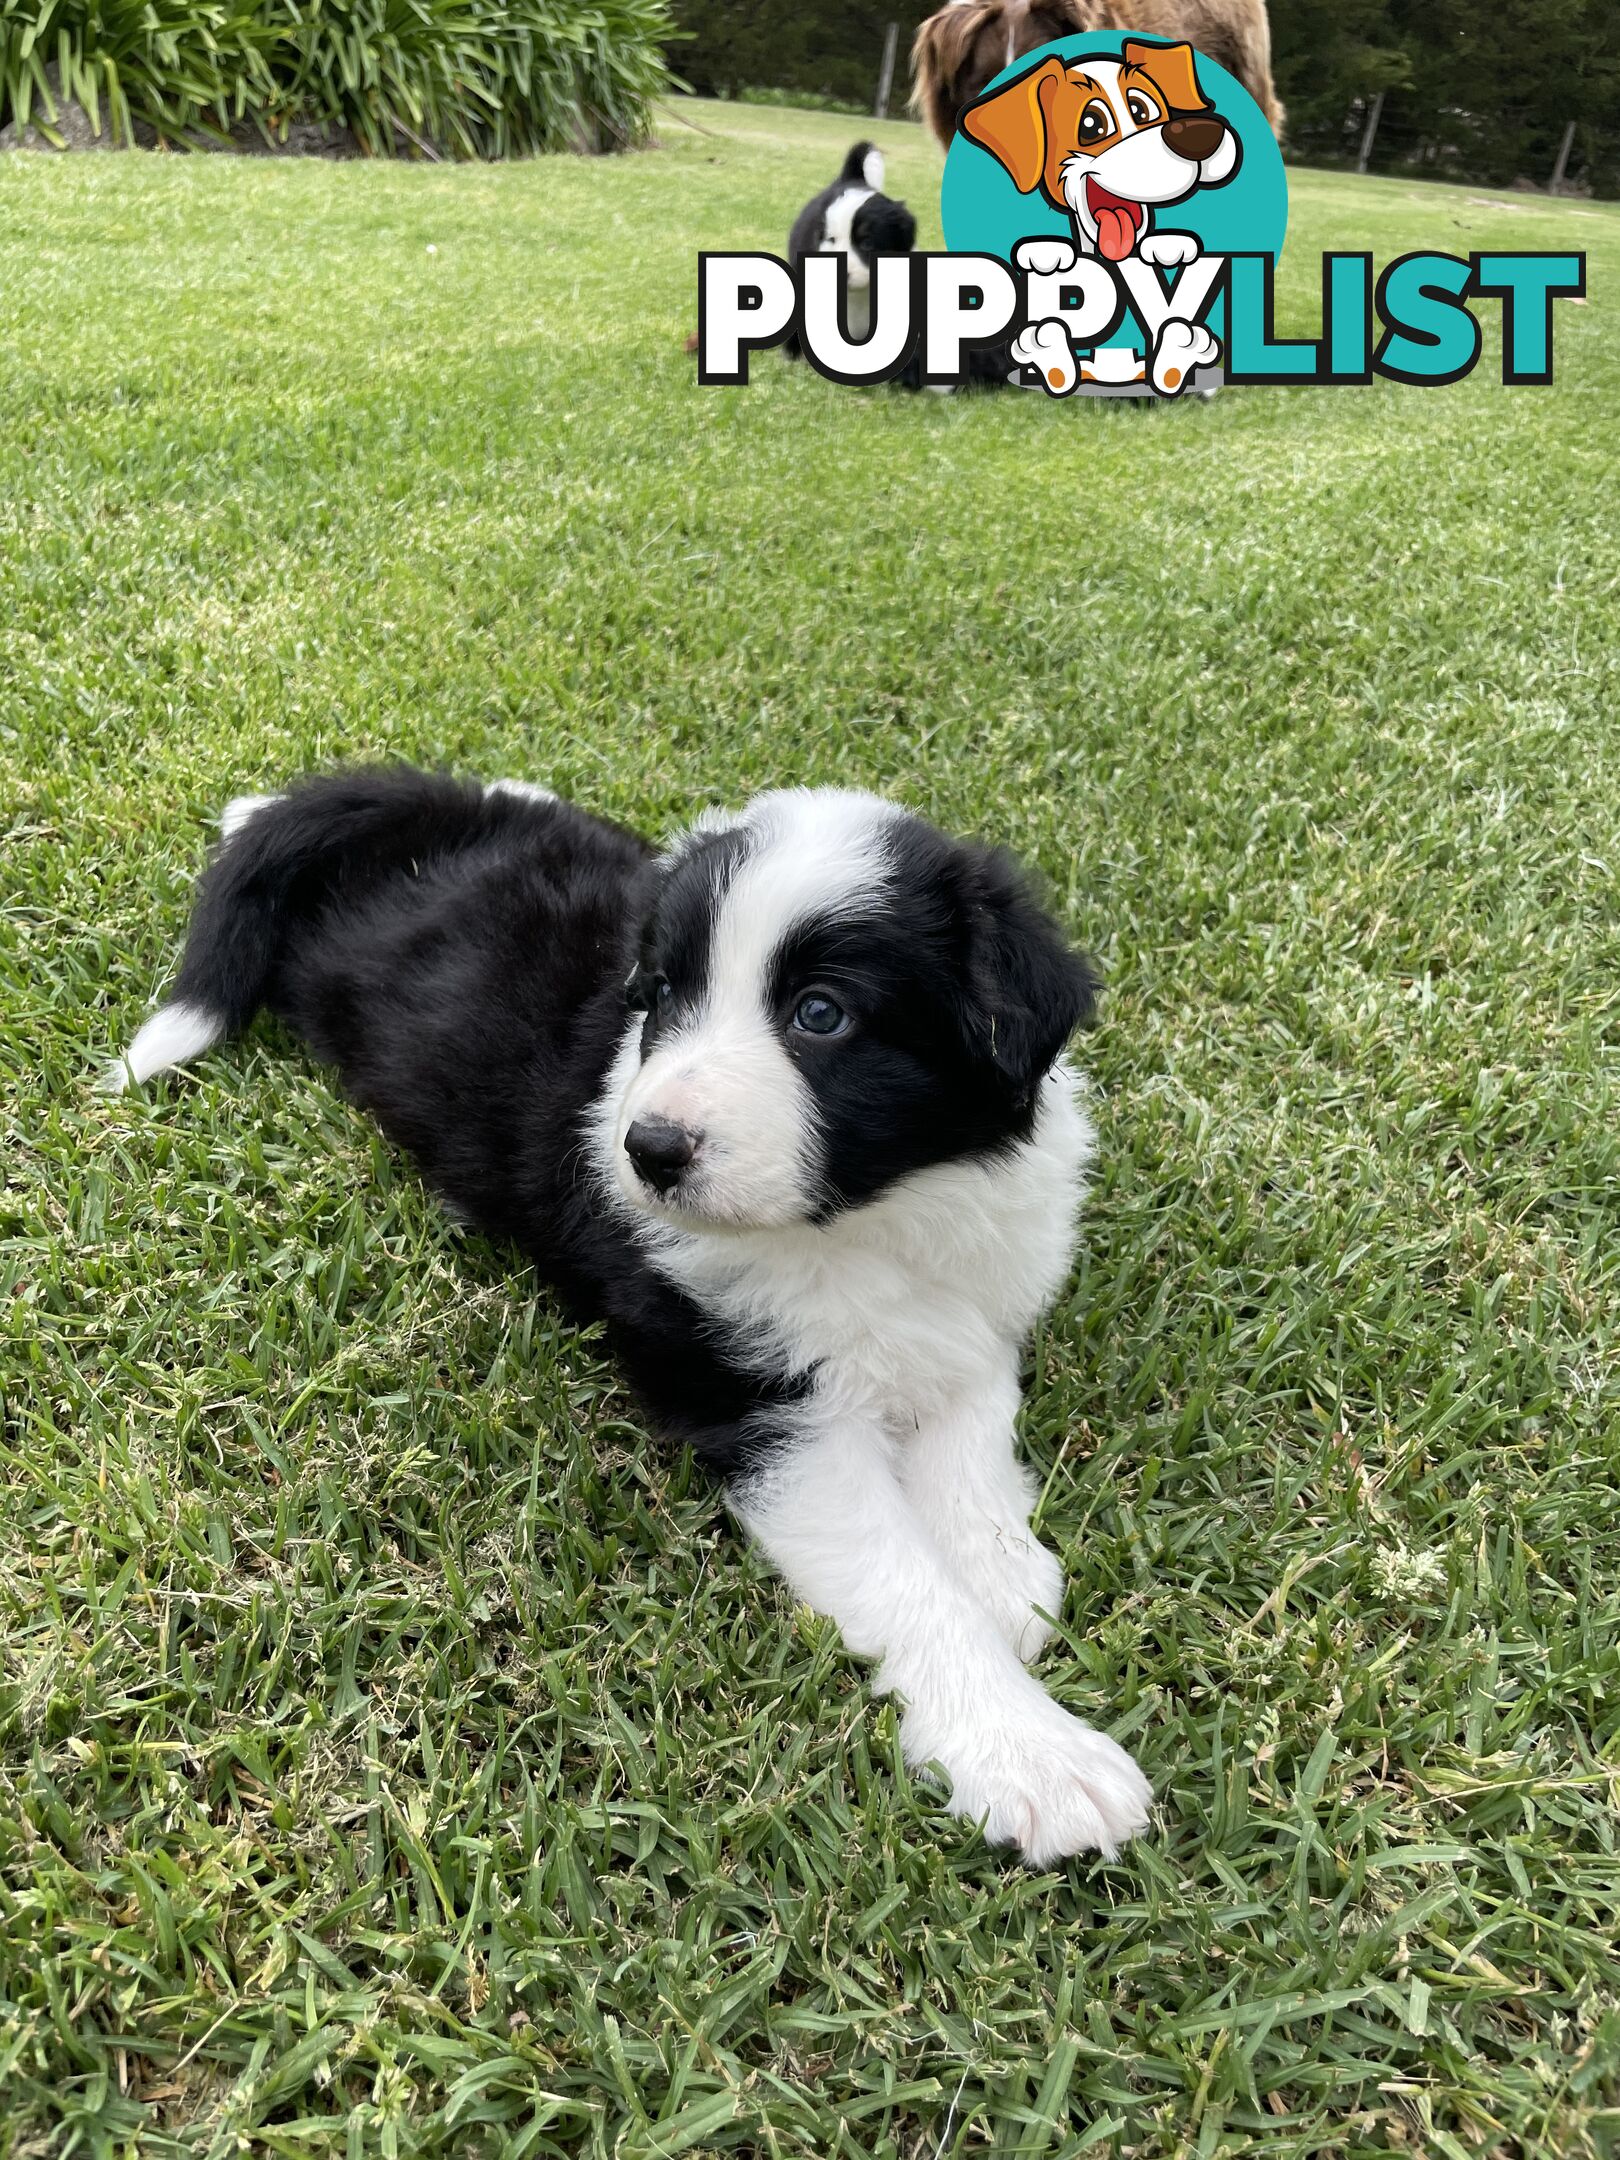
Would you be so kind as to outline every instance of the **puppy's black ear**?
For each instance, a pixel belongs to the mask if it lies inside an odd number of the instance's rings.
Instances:
[[[1100,980],[1091,960],[1073,949],[1037,898],[1028,877],[1013,857],[1002,850],[971,850],[966,881],[968,889],[967,1026],[981,1054],[986,1055],[1020,1104],[1030,1100],[1076,1027],[1093,1019]]]

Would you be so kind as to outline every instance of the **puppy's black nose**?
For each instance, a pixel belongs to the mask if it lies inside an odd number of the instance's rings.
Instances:
[[[1226,131],[1225,123],[1217,115],[1173,115],[1164,126],[1164,140],[1174,152],[1195,163],[1201,163],[1214,155]]]
[[[625,1148],[641,1179],[659,1193],[668,1192],[676,1185],[695,1156],[699,1136],[668,1119],[651,1115],[634,1119],[625,1136]]]

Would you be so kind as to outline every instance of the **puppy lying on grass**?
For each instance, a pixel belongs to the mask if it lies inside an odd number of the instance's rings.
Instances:
[[[724,1482],[734,1511],[800,1597],[835,1620],[854,1654],[880,1662],[875,1685],[900,1695],[906,1759],[945,1771],[956,1810],[1038,1863],[1118,1846],[1147,1823],[1149,1786],[1123,1749],[1055,1704],[1028,1670],[1063,1602],[1062,1571],[1030,1529],[1031,1488],[1014,1446],[1022,1344],[1067,1272],[1091,1136],[1062,1049],[1093,1001],[1094,981],[1005,854],[953,840],[878,797],[830,790],[766,793],[737,815],[708,814],[662,855],[638,836],[520,782],[480,785],[394,768],[332,775],[228,807],[220,850],[201,882],[174,998],[145,1024],[109,1078],[121,1087],[198,1056],[268,1007],[303,1037],[461,1215],[526,1249],[577,1314],[598,1321],[654,1425],[693,1448]]]

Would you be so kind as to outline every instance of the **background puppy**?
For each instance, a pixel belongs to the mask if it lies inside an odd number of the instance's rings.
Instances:
[[[904,204],[882,193],[885,171],[883,155],[876,145],[862,140],[850,149],[838,178],[802,208],[789,235],[789,258],[794,267],[808,254],[827,252],[842,254],[847,264],[848,328],[850,337],[863,340],[870,328],[872,265],[878,254],[910,254],[916,243],[916,221]],[[784,349],[795,357],[800,349],[796,336],[787,340]]]
[[[789,257],[795,266],[809,252],[843,252],[848,266],[848,328],[851,338],[863,339],[870,331],[872,263],[878,254],[909,253],[916,245],[916,222],[906,205],[881,193],[885,172],[881,150],[864,140],[851,148],[838,179],[804,206],[789,237]],[[988,348],[970,349],[965,357],[964,380],[978,388],[996,388],[1005,384],[1015,364],[1007,342]],[[896,380],[901,387],[913,391],[922,388],[922,360],[919,352],[913,354]],[[795,358],[802,352],[797,335],[790,335],[782,349]]]
[[[650,1417],[720,1473],[736,1513],[802,1599],[835,1619],[853,1653],[881,1661],[877,1686],[901,1694],[907,1760],[943,1766],[958,1810],[1038,1862],[1118,1845],[1146,1823],[1149,1788],[1128,1754],[1058,1706],[1026,1669],[1063,1602],[1062,1570],[1030,1529],[1032,1487],[1013,1447],[1023,1340],[1065,1277],[1091,1136],[1061,1050],[1092,1002],[1093,979],[1005,855],[952,840],[877,797],[831,790],[766,794],[737,816],[707,816],[661,857],[635,834],[515,782],[483,787],[402,770],[335,775],[234,804],[198,895],[174,998],[136,1034],[115,1084],[194,1057],[268,1005],[312,1046],[462,1216],[526,1249],[579,1315],[600,1322]]]
[[[1281,135],[1285,116],[1271,79],[1269,22],[1264,0],[952,0],[920,25],[912,48],[913,103],[943,147],[948,148],[961,112],[982,93],[994,76],[1037,47],[1076,32],[1120,30],[1187,42],[1233,74],[1256,100],[1276,134]]]

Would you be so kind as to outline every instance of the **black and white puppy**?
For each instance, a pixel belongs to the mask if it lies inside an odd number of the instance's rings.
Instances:
[[[829,252],[843,255],[847,265],[847,327],[850,338],[864,340],[871,327],[871,271],[877,255],[911,253],[916,243],[916,220],[905,204],[882,193],[885,175],[883,154],[874,144],[862,140],[850,148],[839,178],[804,205],[789,235],[789,258],[794,268],[808,254]],[[784,348],[791,356],[799,353],[798,341],[790,337]]]
[[[789,258],[795,266],[805,255],[818,252],[843,253],[847,264],[846,328],[851,339],[861,341],[870,334],[872,267],[878,255],[911,253],[916,243],[916,220],[905,204],[881,193],[885,174],[882,152],[864,140],[852,146],[838,180],[818,194],[799,214],[789,237]],[[970,348],[965,355],[965,380],[978,387],[998,387],[1019,377],[1019,366],[1006,340],[992,348]],[[901,388],[915,391],[922,387],[920,354],[914,351],[895,380]],[[792,358],[803,351],[797,335],[790,333],[782,349]]]
[[[654,1425],[693,1446],[725,1482],[734,1511],[800,1597],[837,1622],[852,1653],[882,1662],[875,1685],[902,1697],[905,1756],[949,1775],[955,1808],[1037,1862],[1118,1846],[1147,1822],[1149,1786],[1120,1746],[1060,1708],[1027,1671],[1064,1599],[1060,1565],[1031,1532],[1031,1483],[1014,1450],[1021,1353],[1031,1325],[1066,1277],[1091,1136],[1063,1046],[1092,1003],[1094,982],[1006,854],[953,840],[881,798],[836,790],[769,792],[737,814],[708,813],[667,851],[524,783],[476,784],[392,768],[321,777],[228,807],[220,850],[201,881],[174,998],[147,1022],[108,1078],[119,1087],[199,1055],[268,1006],[298,1032],[462,1215],[525,1248],[578,1314],[600,1322]]]

